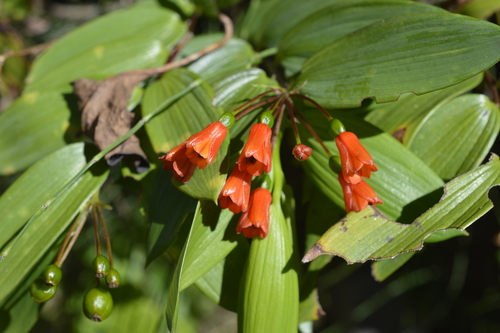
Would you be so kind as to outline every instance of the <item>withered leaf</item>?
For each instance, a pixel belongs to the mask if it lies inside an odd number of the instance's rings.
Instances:
[[[131,73],[129,72],[112,77],[102,81],[96,81],[89,79],[79,79],[72,83],[78,102],[78,107],[82,115],[82,128],[85,134],[93,140],[100,150],[104,149],[120,137],[129,131],[133,125],[134,115],[127,110],[127,105],[132,92],[135,86],[141,81],[148,77],[148,73]],[[125,156],[132,160],[138,173],[146,172],[149,168],[149,162],[145,154],[141,148],[139,140],[134,134],[132,136],[104,156],[109,166],[113,166],[120,162]]]

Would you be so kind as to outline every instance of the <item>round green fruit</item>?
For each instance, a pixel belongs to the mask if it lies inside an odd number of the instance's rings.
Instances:
[[[105,280],[108,285],[109,288],[115,288],[119,287],[121,280],[121,279],[120,275],[118,271],[112,268],[106,276]]]
[[[92,264],[93,268],[96,273],[96,277],[100,278],[104,278],[108,273],[111,267],[109,261],[105,256],[101,255],[97,255],[94,259]]]
[[[45,284],[49,285],[50,286],[55,286],[61,281],[62,277],[62,271],[57,265],[53,264],[46,267],[43,273],[43,279],[45,280]]]
[[[113,302],[111,294],[105,289],[101,287],[97,287],[89,290],[85,295],[83,301],[83,309],[84,315],[88,318],[93,321],[99,322],[105,320],[111,314],[113,306]]]
[[[57,286],[51,286],[46,284],[44,280],[44,279],[39,278],[33,282],[30,288],[31,298],[37,302],[42,303],[49,300],[54,297],[55,294],[57,289]]]

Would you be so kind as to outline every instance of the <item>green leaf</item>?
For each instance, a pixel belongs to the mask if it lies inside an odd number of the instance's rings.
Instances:
[[[59,40],[38,58],[35,62],[27,80],[28,84],[25,91],[30,92],[58,87],[81,77],[94,78],[101,78],[129,70],[158,66],[167,58],[165,49],[170,47],[186,32],[186,27],[175,12],[158,6],[151,3],[141,4],[100,17],[76,29]]]
[[[273,182],[273,199],[270,209],[269,234],[264,240],[259,237],[253,238],[245,272],[239,295],[238,321],[239,331],[244,333],[263,332],[296,332],[298,325],[299,297],[297,251],[294,247],[293,225],[290,216],[286,216],[282,208],[282,203],[286,212],[289,203],[283,191],[284,176],[282,172],[279,154],[279,139],[274,147],[273,160],[273,169],[270,175]]]
[[[415,95],[410,93],[402,95],[397,101],[389,103],[383,104],[366,115],[365,120],[377,126],[397,138],[406,146],[412,140],[415,130],[428,114],[455,97],[465,92],[470,90],[480,84],[483,78],[482,74],[473,77],[456,85],[422,95]]]
[[[443,179],[451,179],[476,167],[484,160],[495,140],[500,129],[500,109],[484,95],[474,94],[468,94],[454,99],[430,113],[415,131],[413,138],[408,144],[409,149],[422,159]]]
[[[399,15],[416,13],[435,12],[445,12],[438,7],[407,1],[381,0],[347,0],[335,2],[329,6],[321,9],[307,17],[292,29],[288,33],[283,39],[279,46],[278,58],[287,70],[288,76],[298,73],[304,61],[313,54],[325,46],[346,35],[380,20]]]
[[[37,218],[27,225],[9,246],[3,250],[3,258],[0,262],[0,283],[2,287],[0,291],[0,300],[10,293],[65,230],[77,214],[91,197],[100,187],[108,175],[103,164],[98,164],[85,174],[80,180],[64,193],[46,210]],[[23,174],[3,195],[0,199],[0,212],[4,218],[0,231],[0,244],[5,244],[29,219],[46,202],[51,198],[74,176],[86,165],[86,159],[83,144],[74,144],[65,147],[46,157]]]
[[[75,133],[80,129],[70,123],[71,112],[65,97],[58,91],[25,93],[0,115],[0,157],[0,174],[7,175],[21,171],[42,158],[65,145],[67,140],[74,141]]]
[[[420,94],[444,88],[461,82],[481,72],[495,64],[499,60],[500,48],[500,27],[487,22],[459,15],[444,13],[427,13],[402,15],[383,20],[355,32],[336,41],[317,52],[304,63],[302,71],[294,87],[305,85],[301,90],[326,108],[357,107],[364,98],[375,97],[378,102],[387,102],[396,100],[402,93],[409,92]]]
[[[166,310],[169,328],[171,332],[176,332],[177,328],[179,301],[180,292],[192,284],[215,266],[219,262],[227,256],[238,244],[237,239],[242,237],[237,236],[235,231],[236,225],[236,218],[229,210],[222,210],[213,203],[209,201],[201,201],[198,205],[190,232],[183,249],[177,265],[171,285]]]
[[[372,275],[374,279],[380,282],[385,280],[414,256],[417,252],[408,252],[400,254],[394,258],[379,260],[381,261],[376,261],[372,263],[371,270]]]
[[[0,330],[4,333],[12,333],[29,332],[38,319],[38,315],[40,310],[40,305],[30,298],[30,294],[26,291],[11,307],[8,312],[3,312],[4,310],[0,310]]]
[[[348,130],[357,134],[361,142],[371,154],[379,170],[367,181],[385,203],[378,206],[383,213],[391,218],[410,222],[438,199],[432,193],[442,187],[443,182],[431,169],[416,156],[387,133],[383,132],[355,117],[346,117],[339,114],[334,115],[340,119]],[[328,157],[320,145],[303,127],[299,126],[301,138],[306,138],[307,145],[313,148],[313,155],[302,164],[306,170],[306,174],[320,190],[339,206],[344,207],[343,194],[336,174],[332,172],[328,166]],[[331,137],[328,131],[328,123],[318,110],[314,110],[314,113],[308,113],[307,119],[322,139]],[[323,141],[333,155],[339,155],[334,139]]]
[[[189,213],[194,211],[196,206],[196,200],[183,194],[176,189],[170,180],[170,173],[160,169],[152,174],[148,186],[151,186],[151,194],[145,198],[141,198],[145,205],[146,213],[146,219],[149,223],[148,246],[148,251],[147,264],[149,264],[165,252],[175,239],[181,223],[185,220]]]
[[[481,19],[485,19],[492,15],[496,12],[500,11],[500,3],[496,0],[472,0],[467,2],[459,8],[458,13],[470,16]]]
[[[167,110],[154,118],[145,125],[146,130],[155,152],[167,152],[184,141],[193,134],[201,131],[212,122],[217,121],[222,113],[219,109],[212,106],[213,93],[207,84],[202,84],[179,100]],[[227,167],[224,162],[230,139],[226,138],[220,148],[215,161],[204,169],[196,170],[190,181],[184,184],[176,181],[176,186],[182,191],[190,196],[200,199],[207,199],[216,201],[222,187],[226,179]],[[157,81],[148,86],[145,90],[142,106],[143,115],[146,116],[154,111],[156,107],[166,99],[188,87],[198,76],[185,69],[176,69],[166,73]]]
[[[401,224],[388,219],[372,206],[358,213],[351,213],[329,229],[303,259],[306,263],[321,254],[337,255],[343,258],[349,263],[362,262],[392,257],[405,252],[420,250],[423,246],[424,239],[435,231],[449,229],[465,229],[492,208],[492,203],[488,197],[489,189],[493,186],[500,184],[500,159],[495,154],[490,162],[447,183],[444,188],[444,194],[438,203],[410,224]],[[364,246],[360,247],[361,242]]]

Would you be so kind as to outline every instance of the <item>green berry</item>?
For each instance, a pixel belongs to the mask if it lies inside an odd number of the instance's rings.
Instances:
[[[61,281],[62,277],[62,271],[57,265],[53,264],[48,266],[47,266],[44,271],[42,276],[45,281],[45,285],[46,284],[50,286],[55,286]]]
[[[106,276],[105,280],[108,285],[109,288],[115,288],[119,287],[121,280],[121,279],[120,275],[118,271],[112,268]]]
[[[88,318],[93,321],[99,322],[105,320],[111,314],[113,306],[113,300],[111,294],[105,289],[101,287],[97,287],[89,290],[85,295],[83,301],[83,309],[84,315]]]
[[[274,124],[274,118],[272,112],[268,111],[264,111],[260,116],[260,122],[268,125],[269,128],[272,128]]]
[[[93,264],[93,268],[96,273],[96,277],[100,278],[104,278],[108,273],[111,267],[109,261],[105,256],[101,255],[97,255],[93,261],[92,266]]]
[[[39,278],[33,282],[30,288],[31,298],[37,302],[42,303],[49,300],[54,297],[55,294],[57,289],[57,286],[51,286],[46,284],[44,280],[44,279]]]

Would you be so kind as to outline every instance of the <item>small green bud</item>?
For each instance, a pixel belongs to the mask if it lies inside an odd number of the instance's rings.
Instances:
[[[331,156],[329,159],[329,166],[331,170],[337,174],[340,174],[342,171],[341,162],[340,157],[336,156]]]
[[[118,271],[112,268],[106,276],[105,280],[108,285],[109,288],[115,288],[119,287],[121,280],[121,279],[120,275]]]
[[[273,114],[269,111],[264,111],[260,116],[260,122],[268,125],[269,128],[272,128],[274,124],[274,119]]]
[[[346,131],[344,125],[337,119],[332,119],[329,124],[329,131],[331,135],[335,138],[341,133]]]
[[[39,278],[33,282],[30,288],[30,292],[31,296],[32,299],[39,303],[42,303],[49,300],[54,297],[55,294],[57,289],[57,286],[51,286],[46,284],[44,280],[44,279]]]
[[[46,284],[50,286],[55,286],[61,281],[62,277],[62,271],[57,265],[53,264],[47,266],[44,271],[42,276],[45,281],[45,285]]]
[[[85,295],[83,301],[83,309],[84,315],[88,318],[93,321],[99,322],[105,320],[111,314],[113,306],[113,300],[111,294],[105,289],[101,287],[97,287],[89,290]]]
[[[220,121],[225,127],[229,128],[233,126],[235,122],[235,117],[233,113],[229,112],[224,112],[219,119],[219,123]]]
[[[105,256],[101,255],[97,255],[94,259],[92,264],[93,268],[96,273],[96,277],[100,278],[104,278],[108,273],[110,269],[110,264],[108,260]]]

